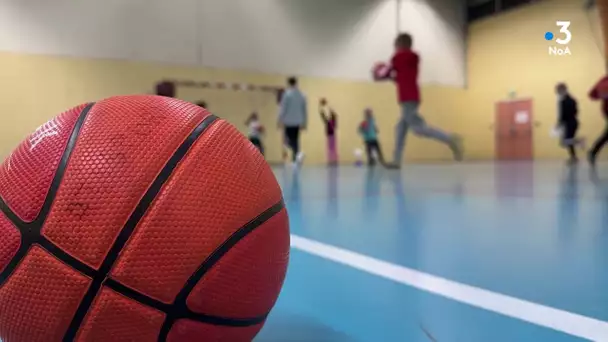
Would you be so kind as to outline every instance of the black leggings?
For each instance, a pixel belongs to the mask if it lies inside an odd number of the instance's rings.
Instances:
[[[373,153],[375,151],[381,163],[384,164],[384,158],[379,144],[377,140],[371,140],[365,142],[366,148],[366,152],[369,166],[370,165],[375,165],[376,160],[375,159]]]
[[[292,151],[292,159],[295,163],[297,156],[299,152],[299,139],[300,127],[296,126],[291,126],[293,127],[285,127],[285,137],[287,141],[286,142],[288,146]]]
[[[600,151],[603,147],[608,141],[608,122],[607,124],[604,131],[601,136],[597,139],[592,148],[590,152],[591,157],[595,160],[595,159]]]
[[[262,155],[264,155],[264,148],[261,139],[260,139],[257,137],[249,137],[250,142],[255,146],[256,146]]]
[[[575,144],[576,134],[579,126],[578,122],[566,122],[562,124],[563,133],[562,142],[563,146],[568,149],[569,154],[572,159],[576,159],[576,155]]]

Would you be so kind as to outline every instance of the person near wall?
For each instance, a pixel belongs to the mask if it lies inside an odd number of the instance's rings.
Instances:
[[[262,141],[262,137],[264,132],[264,128],[259,120],[259,116],[257,112],[252,112],[248,118],[245,123],[248,127],[249,132],[248,135],[250,142],[256,147],[257,147],[261,154],[264,155],[264,149]]]
[[[299,140],[301,131],[307,129],[307,100],[305,94],[298,88],[298,79],[291,76],[288,80],[288,87],[284,92],[280,102],[280,106],[278,118],[278,126],[284,130],[284,135],[288,146],[292,153],[292,163],[296,167],[302,164],[304,155],[300,150],[300,145]]]
[[[608,75],[601,78],[594,86],[589,93],[589,97],[593,100],[602,102],[602,111],[604,118],[606,121],[606,125],[604,130],[600,137],[598,138],[589,152],[588,158],[591,165],[594,167],[596,163],[597,156],[601,150],[608,141]]]
[[[158,83],[157,83],[155,87],[155,94],[159,96],[162,96],[174,98],[176,97],[176,87],[175,83],[168,81],[163,81]]]
[[[328,163],[330,166],[334,166],[338,164],[337,141],[336,143],[337,113],[333,109],[328,107],[328,103],[326,99],[322,98],[319,103],[319,113],[322,120],[325,126],[325,130],[327,139],[327,149]]]
[[[579,126],[578,115],[578,108],[577,101],[571,96],[565,83],[560,83],[556,85],[556,91],[558,98],[558,121],[557,125],[562,134],[561,141],[561,145],[568,150],[570,158],[568,161],[569,164],[574,164],[578,162],[578,159],[576,153],[576,147],[584,148],[584,140],[576,137]]]
[[[420,91],[418,83],[418,78],[420,58],[417,53],[412,50],[412,46],[413,40],[412,36],[406,33],[398,34],[395,40],[395,52],[392,58],[390,66],[383,75],[374,75],[379,80],[392,80],[396,83],[399,103],[401,110],[401,116],[396,127],[396,137],[394,153],[394,164],[386,164],[390,168],[401,168],[404,147],[407,134],[410,129],[418,136],[425,138],[429,138],[440,142],[446,145],[451,149],[456,160],[462,160],[462,143],[461,139],[458,135],[444,132],[427,124],[419,113],[420,97]]]
[[[364,119],[359,126],[358,132],[362,136],[366,149],[366,153],[369,167],[375,166],[377,158],[383,166],[385,163],[382,151],[380,145],[378,141],[378,129],[376,125],[374,116],[372,108],[366,108],[364,111]]]

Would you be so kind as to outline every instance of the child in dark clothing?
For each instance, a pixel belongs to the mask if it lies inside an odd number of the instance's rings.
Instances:
[[[558,96],[559,104],[558,112],[559,112],[557,125],[562,133],[561,145],[569,151],[570,158],[568,161],[569,164],[576,164],[578,160],[576,153],[575,147],[579,147],[583,149],[585,143],[584,139],[577,138],[577,132],[579,127],[577,102],[570,94],[565,83],[559,83],[556,87],[556,92]]]
[[[365,143],[366,149],[366,153],[368,161],[368,166],[374,166],[376,162],[375,154],[378,156],[379,160],[382,164],[386,164],[385,163],[383,156],[377,137],[378,130],[373,116],[373,112],[370,108],[366,108],[364,112],[364,121],[360,124],[359,128],[359,132],[363,138]]]
[[[336,134],[337,116],[336,112],[332,109],[327,107],[328,104],[326,99],[320,99],[320,108],[319,110],[321,118],[325,124],[326,128],[327,143],[328,163],[331,165],[336,165],[338,162],[338,158],[336,142]],[[329,111],[329,115],[325,112]]]
[[[264,130],[264,128],[260,122],[258,114],[255,112],[253,112],[246,121],[245,123],[248,127],[249,132],[248,136],[250,141],[253,145],[257,147],[261,154],[264,155],[264,149],[262,141],[262,137]]]
[[[175,83],[168,81],[162,81],[164,82],[157,83],[155,87],[155,94],[159,96],[162,96],[174,98],[176,97],[176,87]]]

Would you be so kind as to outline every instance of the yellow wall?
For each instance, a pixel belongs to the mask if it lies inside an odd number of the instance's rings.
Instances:
[[[467,159],[494,159],[494,104],[513,90],[521,97],[533,97],[535,120],[541,125],[534,131],[535,157],[540,158],[564,158],[564,153],[548,133],[556,119],[556,100],[553,89],[556,82],[566,81],[580,102],[583,135],[593,139],[605,127],[597,104],[589,101],[586,96],[588,89],[603,72],[603,58],[597,13],[583,11],[583,0],[548,0],[472,24],[470,28],[468,47],[469,85],[467,90],[432,86],[423,87],[423,114],[429,123],[464,134]],[[83,102],[92,101],[115,95],[150,92],[155,81],[166,78],[235,82],[282,86],[285,76],[204,68],[171,66],[149,63],[0,53],[0,112],[2,116],[0,128],[0,157],[5,157],[28,133],[60,111]],[[399,115],[393,85],[301,77],[301,87],[308,95],[311,108],[309,130],[304,134],[302,142],[310,163],[325,162],[325,140],[322,124],[316,112],[318,98],[327,97],[339,114],[339,148],[342,160],[353,161],[353,149],[362,145],[356,131],[363,107],[372,106],[376,111],[382,145],[387,156],[392,154],[394,127]],[[214,113],[229,120],[245,132],[244,121],[251,109],[259,110],[268,132],[266,139],[269,161],[280,161],[280,138],[275,126],[276,105],[274,96],[223,91],[180,89],[178,96],[189,101],[204,99]],[[548,44],[543,37],[545,31],[555,30],[555,20],[568,20],[572,22],[571,56],[557,57],[548,55]],[[410,137],[406,150],[409,161],[449,160],[451,156],[448,150],[439,144]]]
[[[604,72],[603,47],[597,12],[584,11],[583,0],[554,0],[539,2],[474,24],[470,27],[468,49],[469,88],[467,92],[467,104],[462,119],[469,123],[461,129],[467,137],[467,153],[470,158],[491,158],[494,154],[494,133],[488,126],[494,122],[494,102],[507,98],[509,91],[515,91],[519,97],[533,99],[533,114],[540,125],[534,132],[535,157],[539,159],[550,158],[565,158],[565,153],[547,133],[555,123],[557,102],[553,87],[558,82],[566,82],[570,87],[572,94],[579,100],[582,135],[594,140],[605,125],[597,103],[589,101],[586,94]],[[548,56],[548,46],[553,45],[544,40],[544,33],[548,31],[557,32],[556,20],[571,21],[572,39],[570,45],[572,56]]]
[[[4,158],[28,133],[61,111],[83,102],[92,101],[119,94],[150,93],[156,81],[165,78],[235,82],[282,86],[285,80],[285,76],[238,71],[219,70],[204,68],[169,66],[151,63],[41,56],[6,53],[0,53],[0,112],[2,116],[0,128],[0,157]],[[325,140],[323,126],[316,110],[319,97],[327,97],[339,115],[339,148],[343,160],[352,161],[354,149],[363,145],[355,130],[362,119],[362,109],[368,106],[376,109],[381,141],[387,154],[392,154],[393,129],[398,113],[393,86],[389,84],[374,84],[370,82],[354,82],[324,79],[301,78],[301,88],[308,94],[311,108],[309,129],[303,136],[302,143],[307,155],[307,162],[320,163],[325,162]],[[203,99],[208,103],[210,110],[233,123],[245,132],[244,121],[253,108],[259,110],[267,130],[266,144],[270,161],[280,161],[280,140],[275,121],[277,109],[274,95],[268,94],[253,94],[223,90],[199,90],[180,88],[178,97],[191,101]],[[436,122],[443,119],[441,114],[454,112],[454,103],[459,103],[463,90],[435,88],[426,88],[423,95],[430,100],[423,108],[428,119]],[[411,139],[406,156],[412,160],[440,160],[450,156],[447,149],[430,142]],[[430,101],[438,97],[442,101]],[[449,123],[441,122],[450,129]]]

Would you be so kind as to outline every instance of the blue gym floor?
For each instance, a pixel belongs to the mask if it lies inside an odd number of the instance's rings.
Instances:
[[[275,169],[282,186],[290,217],[292,236],[292,254],[287,278],[280,298],[257,342],[431,342],[608,341],[608,262],[608,168],[599,167],[595,176],[584,163],[573,169],[560,163],[462,164],[410,165],[399,171],[350,167],[332,168],[306,167],[298,172]]]

